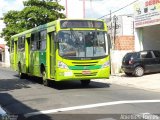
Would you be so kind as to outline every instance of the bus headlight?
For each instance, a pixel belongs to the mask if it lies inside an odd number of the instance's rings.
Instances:
[[[60,61],[58,61],[58,68],[67,69],[69,69],[68,66],[64,63]]]
[[[110,62],[108,61],[104,63],[101,68],[105,68],[110,66]]]

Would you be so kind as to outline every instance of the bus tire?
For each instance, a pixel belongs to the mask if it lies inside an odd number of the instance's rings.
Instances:
[[[18,63],[18,75],[20,79],[24,79],[25,77],[24,73],[22,73],[21,64],[22,63]]]
[[[90,81],[91,80],[81,80],[81,85],[85,87],[89,85]]]
[[[44,86],[50,86],[49,80],[47,79],[46,72],[44,70],[42,73],[42,81]]]

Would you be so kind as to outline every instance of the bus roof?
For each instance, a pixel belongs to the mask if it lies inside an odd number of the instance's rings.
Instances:
[[[59,19],[54,21],[41,25],[36,27],[25,31],[14,35],[10,38],[14,38],[25,35],[26,34],[32,33],[38,31],[42,30],[49,27],[53,26],[58,22],[62,20],[84,20],[97,21],[102,21],[104,20],[90,19]]]
[[[53,21],[46,24],[42,25],[41,25],[31,29],[25,31],[18,34],[13,35],[11,38],[16,38],[14,37],[22,36],[26,34],[30,33],[44,29],[48,27],[54,26],[55,25],[57,21]]]

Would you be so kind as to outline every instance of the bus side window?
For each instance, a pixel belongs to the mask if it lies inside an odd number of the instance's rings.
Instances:
[[[21,47],[21,51],[24,51],[25,49],[25,38],[26,37],[22,36]]]
[[[34,34],[34,40],[36,47],[36,48],[34,49],[39,50],[41,45],[40,37],[40,33],[38,32]]]
[[[41,42],[40,46],[40,50],[45,50],[46,48],[46,43],[47,35],[47,31],[45,30],[43,31],[41,31],[40,34],[40,44]]]
[[[19,37],[18,40],[18,49],[20,52],[21,44],[21,37]]]
[[[15,52],[14,51],[14,39],[12,39],[11,42],[11,53]]]
[[[20,37],[18,39],[18,50],[20,51],[24,51],[25,44],[25,40],[24,36]]]
[[[36,41],[34,39],[35,34],[31,34],[31,49],[32,51],[36,50]]]

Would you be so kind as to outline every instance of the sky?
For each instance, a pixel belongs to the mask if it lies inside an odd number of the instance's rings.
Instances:
[[[85,16],[88,18],[98,18],[104,15],[109,13],[111,9],[111,11],[117,10],[117,9],[122,7],[134,1],[135,0],[85,0]],[[83,0],[67,0],[68,11],[68,17],[75,18],[83,17]],[[23,7],[23,1],[25,0],[0,0],[0,17],[4,16],[3,15],[3,13],[5,13],[9,10],[21,10]],[[119,12],[119,14],[127,13],[132,12],[132,6],[131,6]],[[66,6],[65,2],[66,0],[58,0],[60,4]]]
[[[105,15],[110,13],[110,11],[114,11],[136,0],[85,0],[85,17],[88,18],[99,18]],[[83,0],[67,0],[67,4],[68,8],[67,10],[68,12],[67,17],[70,18],[83,18],[84,14],[83,13]],[[0,0],[0,18],[3,17],[3,14],[10,10],[19,10],[23,9],[23,1],[25,0]],[[116,13],[117,14],[128,14],[133,13],[133,6],[130,6]],[[66,7],[65,0],[58,0],[60,4]],[[0,22],[0,28],[5,26]],[[65,13],[66,15],[66,11],[62,11]]]

